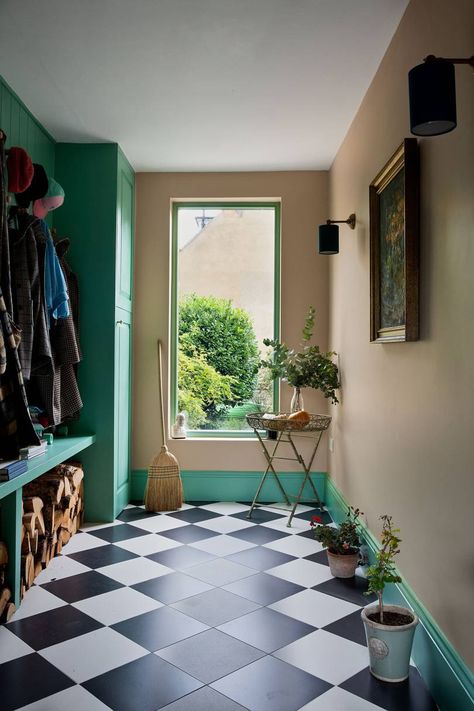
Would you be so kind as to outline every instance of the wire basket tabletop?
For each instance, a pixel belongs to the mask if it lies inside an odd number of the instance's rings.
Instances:
[[[318,414],[309,414],[310,419],[308,423],[303,423],[294,419],[288,419],[285,412],[268,418],[260,413],[251,413],[246,416],[247,421],[250,426],[257,430],[290,431],[306,432],[323,431],[328,428],[332,418],[330,416]]]

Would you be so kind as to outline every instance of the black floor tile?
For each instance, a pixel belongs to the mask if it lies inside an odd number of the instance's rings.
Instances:
[[[213,499],[212,501],[186,501],[187,504],[193,506],[199,507],[202,506],[206,506],[211,504],[216,503]]]
[[[190,525],[163,531],[160,531],[160,535],[185,544],[193,543],[198,541],[203,540],[220,535],[220,534],[214,531],[190,524]]]
[[[405,682],[393,683],[383,682],[375,678],[367,668],[357,674],[340,685],[340,687],[360,697],[389,711],[436,711],[437,707],[416,669],[411,666],[409,678]]]
[[[232,517],[248,521],[255,524],[268,522],[273,520],[287,516],[289,514],[282,512],[282,513],[271,511],[264,510],[259,508],[255,508],[252,513],[251,517],[248,519],[248,511],[245,511],[234,514],[232,514]]]
[[[120,525],[112,526],[102,529],[96,529],[92,531],[86,531],[90,534],[110,543],[113,543],[122,541],[145,535],[149,535],[149,531],[136,527],[127,523],[125,523]]]
[[[278,566],[296,559],[295,557],[284,553],[260,546],[248,549],[226,556],[228,560],[262,571]]]
[[[261,605],[268,605],[301,591],[306,588],[264,573],[259,573],[250,577],[236,582],[224,587],[225,589]]]
[[[67,602],[71,603],[111,591],[123,587],[122,584],[94,570],[93,570],[44,584],[42,587]]]
[[[268,653],[275,651],[316,630],[316,628],[293,618],[270,609],[265,606],[253,612],[224,624],[219,627],[221,631]]]
[[[154,512],[147,512],[144,508],[140,507],[134,507],[132,508],[124,509],[117,519],[123,522],[131,522],[142,519],[149,518],[161,515],[160,513]]]
[[[178,547],[148,555],[147,558],[178,571],[189,567],[212,559],[215,557],[208,553],[198,549],[185,545]]]
[[[215,629],[211,629],[167,647],[159,652],[159,656],[204,683],[208,684],[227,675],[260,658],[265,654],[261,651]]]
[[[339,619],[323,628],[325,630],[367,647],[366,637],[360,611],[356,611],[347,616]]]
[[[231,698],[251,711],[296,711],[313,699],[332,687],[329,683],[270,656],[267,656],[211,684],[213,688]]]
[[[35,653],[27,655],[0,665],[0,707],[2,711],[12,711],[43,698],[64,690],[69,687],[74,686],[74,682],[39,655]]]
[[[137,555],[117,546],[112,544],[102,546],[70,554],[68,557],[73,559],[90,568],[94,569],[121,562],[137,557]]]
[[[163,709],[163,711],[247,711],[243,707],[209,687],[202,687],[202,688],[182,698]]]
[[[305,557],[304,559],[307,560],[329,566],[329,564],[326,550],[323,550]]]
[[[92,679],[82,684],[86,689],[115,711],[155,711],[201,687],[201,683],[153,654],[150,654]]]
[[[343,579],[341,578],[333,578],[318,585],[313,587],[313,589],[345,600],[349,602],[363,606],[376,599],[376,595],[365,595],[367,588],[367,581],[359,575],[352,578]]]
[[[36,650],[42,649],[90,632],[102,627],[103,625],[70,605],[65,605],[58,608],[8,623],[8,629],[20,638],[31,647]],[[0,685],[0,709],[1,707],[1,689]]]
[[[164,606],[157,609],[112,625],[111,628],[140,645],[151,652],[158,650],[201,632],[205,629],[203,624],[169,607]]]
[[[199,593],[203,592],[206,586],[201,581],[181,573],[177,572],[164,575],[157,578],[142,582],[131,586],[134,589],[165,604],[170,604]]]
[[[328,511],[324,510],[321,511],[319,508],[313,508],[311,510],[296,514],[295,517],[296,518],[308,521],[308,524],[315,516],[321,519],[321,523],[326,524],[332,523],[332,519]]]
[[[258,545],[262,545],[282,538],[292,534],[276,530],[263,526],[258,526],[254,526],[235,531],[228,534],[239,539],[254,543]]]
[[[187,598],[173,604],[173,608],[179,610],[185,614],[194,618],[211,627],[215,627],[232,619],[237,618],[256,610],[259,606],[255,603],[240,596],[218,588],[213,589]]]
[[[217,513],[206,509],[195,508],[187,509],[168,514],[170,517],[190,523],[197,523],[203,521],[212,519],[221,516]]]

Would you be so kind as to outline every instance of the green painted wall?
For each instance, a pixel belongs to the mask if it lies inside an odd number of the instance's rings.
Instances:
[[[16,145],[24,148],[29,154],[34,162],[42,164],[48,175],[54,175],[55,165],[55,141],[30,112],[4,80],[0,76],[0,127],[7,135],[7,147]]]

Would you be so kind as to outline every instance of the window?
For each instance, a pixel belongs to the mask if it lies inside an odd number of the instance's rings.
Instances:
[[[258,363],[266,349],[263,338],[279,338],[280,262],[280,203],[272,202],[174,202],[172,212],[172,302],[171,417],[173,422],[179,412],[186,411],[189,435],[202,436],[249,436],[246,413],[270,411],[278,407],[278,386],[269,379],[267,370],[258,371]]]

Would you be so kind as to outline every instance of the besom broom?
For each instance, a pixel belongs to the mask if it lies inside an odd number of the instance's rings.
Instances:
[[[161,416],[162,444],[160,453],[156,455],[148,470],[148,475],[145,493],[145,510],[152,512],[176,510],[182,507],[182,485],[179,466],[177,459],[168,449],[165,443],[165,426],[163,400],[162,371],[162,350],[161,341],[158,340],[158,363],[159,397]]]

